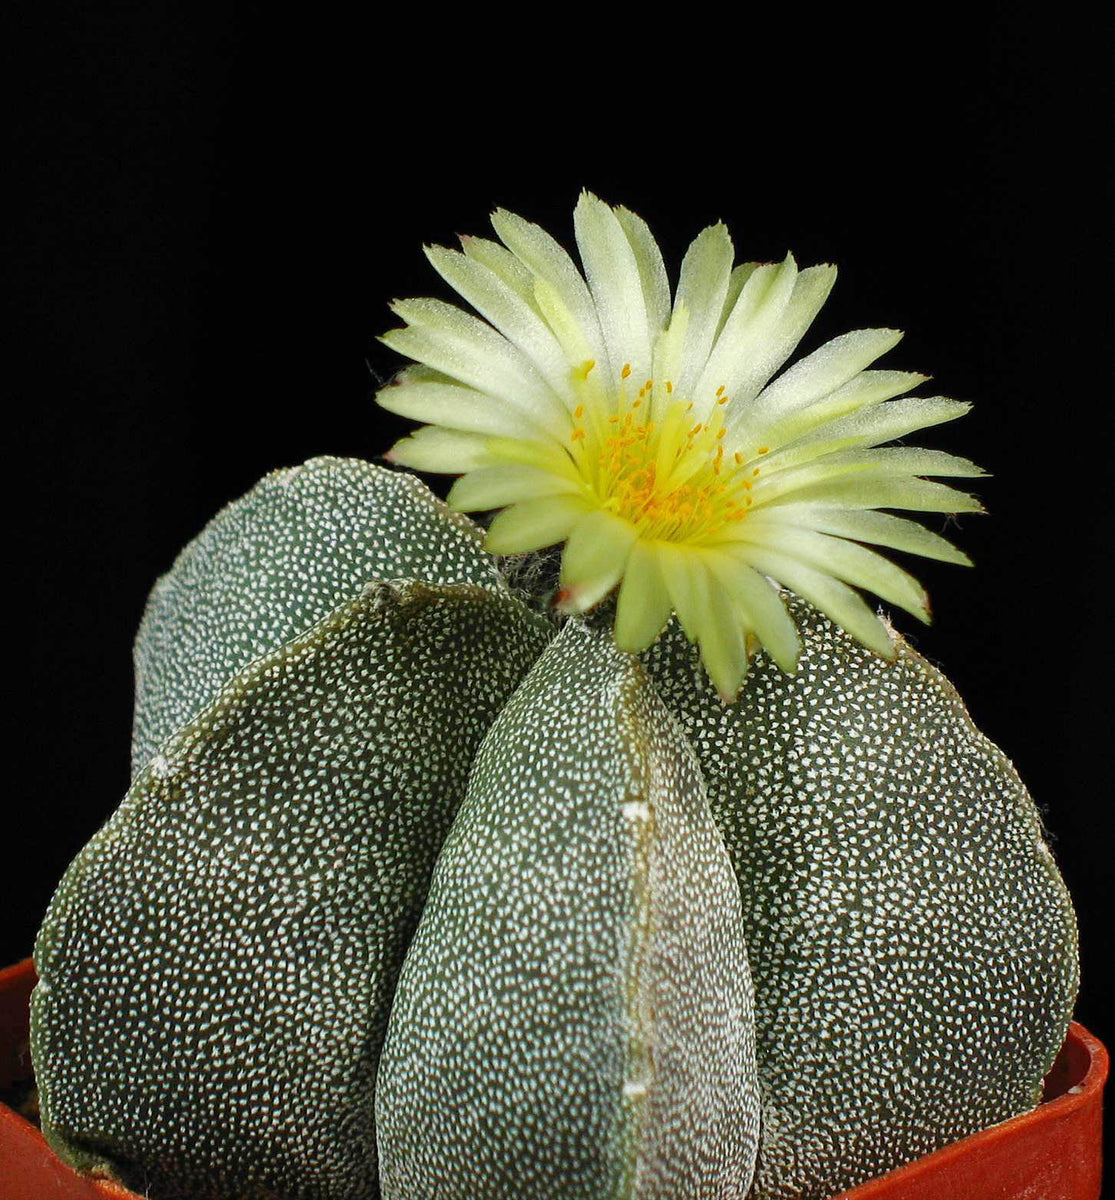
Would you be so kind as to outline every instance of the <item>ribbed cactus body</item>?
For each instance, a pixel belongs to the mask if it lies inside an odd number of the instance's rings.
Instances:
[[[622,1197],[735,1197],[747,1191],[759,1133],[751,993],[735,875],[708,810],[700,773],[690,748],[635,660],[614,650],[610,634],[570,623],[547,650],[494,724],[476,760],[467,797],[440,858],[428,902],[397,990],[377,1088],[377,1120],[386,1200],[471,1200]]]
[[[482,561],[448,518],[442,544],[431,535],[393,561],[381,541],[366,548],[369,575],[352,566],[346,589],[355,593],[310,628],[237,671],[146,763],[120,808],[71,866],[57,892],[35,948],[39,985],[32,1007],[34,1058],[45,1132],[64,1157],[78,1165],[105,1169],[156,1195],[224,1198],[257,1189],[277,1196],[327,1200],[367,1196],[377,1187],[372,1089],[397,972],[422,908],[436,855],[462,798],[479,739],[547,641],[552,629],[504,590],[463,584],[377,584],[366,580],[411,571],[483,578]],[[149,611],[141,662],[171,650],[173,639],[151,637],[153,610],[160,630],[180,628],[188,660],[161,667],[181,688],[174,702],[186,708],[213,685],[214,630],[227,629],[237,645],[265,643],[274,626],[272,592],[263,588],[259,628],[252,629],[249,599],[274,526],[257,491],[239,503],[253,514],[260,537],[224,538],[241,514],[226,512],[182,559],[193,578],[214,580],[196,630],[187,600],[196,589],[172,576]],[[303,539],[288,561],[289,574],[344,590],[338,565],[360,562],[364,527],[340,550],[345,525],[336,522],[337,538]],[[318,462],[304,471],[301,510],[343,512],[360,469]],[[363,468],[379,488],[366,502],[399,497],[395,474]],[[436,504],[430,496],[417,496],[405,527],[414,532]],[[260,487],[266,500],[285,507],[290,498],[272,476]],[[313,621],[318,606],[306,604],[300,619]]]
[[[760,654],[738,703],[727,709],[698,674],[695,653],[675,626],[647,654],[649,671],[700,759],[713,813],[739,878],[749,959],[755,980],[758,1056],[763,1105],[763,1131],[754,1200],[825,1197],[1032,1107],[1064,1036],[1077,986],[1077,945],[1072,904],[1044,840],[1037,810],[1007,758],[978,731],[948,680],[899,638],[894,663],[877,658],[802,601],[789,600],[804,646],[797,674],[789,677]]]
[[[272,476],[214,520],[154,591],[137,643],[136,776],[124,803],[68,870],[35,947],[41,982],[33,1000],[33,1051],[47,1138],[76,1165],[118,1174],[155,1197],[271,1196],[307,1200],[403,1200],[548,1196],[595,1198],[822,1197],[1029,1106],[1064,1033],[1077,983],[1073,915],[1031,802],[1006,759],[975,730],[950,685],[904,644],[892,665],[861,649],[801,601],[791,606],[806,649],[792,678],[759,653],[738,703],[723,706],[675,624],[640,661],[617,651],[603,622],[554,623],[503,581],[473,528],[408,477],[360,463],[321,459]]]
[[[147,604],[135,644],[136,697],[132,752],[133,774],[138,773],[165,740],[193,716],[241,669],[309,628],[374,580],[411,580],[502,589],[502,582],[473,522],[447,509],[414,476],[384,470],[362,461],[323,457],[268,475],[244,497],[225,508],[179,556],[172,569],[156,583]]]

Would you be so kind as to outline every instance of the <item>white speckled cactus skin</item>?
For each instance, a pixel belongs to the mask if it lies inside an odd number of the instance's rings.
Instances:
[[[322,458],[268,478],[214,520],[155,588],[138,639],[133,785],[120,807],[69,868],[37,942],[32,1049],[47,1140],[78,1169],[114,1176],[158,1200],[576,1197],[584,1200],[824,1197],[1033,1105],[1071,1014],[1077,976],[1074,916],[1032,803],[1008,761],[975,730],[953,688],[904,643],[892,665],[862,649],[801,601],[791,604],[806,650],[793,678],[759,654],[738,703],[725,708],[675,625],[639,660],[616,651],[602,621],[557,623],[537,600],[505,582],[475,529],[408,476],[358,462]]]
[[[805,647],[796,676],[787,676],[761,655],[738,703],[726,709],[706,682],[694,680],[692,648],[674,627],[646,655],[650,674],[694,747],[708,784],[710,805],[741,884],[748,955],[756,981],[756,1016],[764,1130],[754,1193],[763,1197],[825,1197],[880,1173],[880,1163],[898,1165],[1034,1106],[1069,1021],[1077,984],[1077,948],[1073,909],[1042,833],[1038,812],[1010,763],[973,725],[959,697],[943,676],[899,638],[898,660],[886,664],[801,601],[789,601]]]
[[[743,937],[738,883],[711,817],[694,754],[635,659],[615,650],[609,633],[570,623],[555,639],[495,722],[477,757],[465,800],[439,859],[428,902],[400,978],[377,1086],[377,1129],[382,1147],[384,1196],[465,1200],[471,1197],[736,1196],[744,1193],[752,1175],[758,1132],[751,983]]]

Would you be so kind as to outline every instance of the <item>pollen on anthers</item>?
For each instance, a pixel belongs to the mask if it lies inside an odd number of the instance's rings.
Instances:
[[[630,362],[623,365],[619,385],[610,400],[593,378],[595,363],[590,359],[574,372],[575,386],[590,393],[574,407],[569,449],[578,470],[602,507],[630,521],[641,537],[669,541],[687,541],[715,533],[721,526],[744,519],[759,468],[750,469],[749,460],[740,451],[726,452],[724,414],[730,398],[723,385],[716,390],[716,403],[706,420],[692,420],[693,404],[677,394],[672,380],[634,380]],[[760,455],[770,449],[764,446],[755,451]]]

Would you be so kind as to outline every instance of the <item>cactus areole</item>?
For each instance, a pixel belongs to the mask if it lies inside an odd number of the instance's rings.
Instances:
[[[154,587],[138,634],[132,787],[59,884],[37,942],[31,1043],[45,1136],[63,1160],[162,1200],[822,1199],[1035,1105],[1070,1017],[1078,978],[1074,915],[1033,803],[1006,757],[976,730],[955,690],[862,598],[861,590],[927,619],[923,589],[879,548],[964,563],[964,554],[908,515],[979,511],[973,498],[931,478],[980,474],[966,459],[889,442],[967,411],[956,400],[908,395],[925,377],[871,365],[899,339],[893,330],[856,330],[785,366],[833,284],[834,268],[734,262],[725,226],[710,226],[691,243],[673,290],[656,243],[641,218],[584,193],[574,213],[582,270],[544,230],[501,210],[492,218],[499,241],[466,237],[461,251],[429,248],[431,263],[479,316],[432,298],[395,304],[404,324],[383,339],[412,360],[377,401],[423,425],[388,452],[388,466],[323,457],[270,475],[218,515]],[[403,467],[460,475],[444,504]]]

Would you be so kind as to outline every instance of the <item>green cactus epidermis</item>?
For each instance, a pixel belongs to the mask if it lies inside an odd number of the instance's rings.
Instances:
[[[510,1171],[518,1195],[588,1197],[739,1194],[751,1179],[758,1125],[750,980],[743,939],[738,885],[710,815],[694,754],[634,660],[613,650],[609,635],[571,624],[554,640],[493,726],[475,762],[467,796],[439,859],[429,899],[400,979],[377,1085],[377,1120],[384,1191],[387,1196],[486,1196]]]
[[[451,513],[411,477],[357,462],[323,458],[271,476],[218,516],[154,589],[138,638],[133,788],[62,880],[36,946],[33,1053],[47,1138],[73,1164],[114,1174],[158,1197],[272,1195],[298,1200],[536,1197],[823,1197],[1030,1106],[1064,1034],[1076,986],[1075,923],[1032,802],[1006,759],[977,732],[949,684],[904,643],[893,665],[872,656],[802,602],[790,600],[805,650],[792,678],[760,654],[737,704],[723,706],[675,624],[640,661],[616,651],[606,630],[575,620],[558,628],[503,580],[470,523]]]

